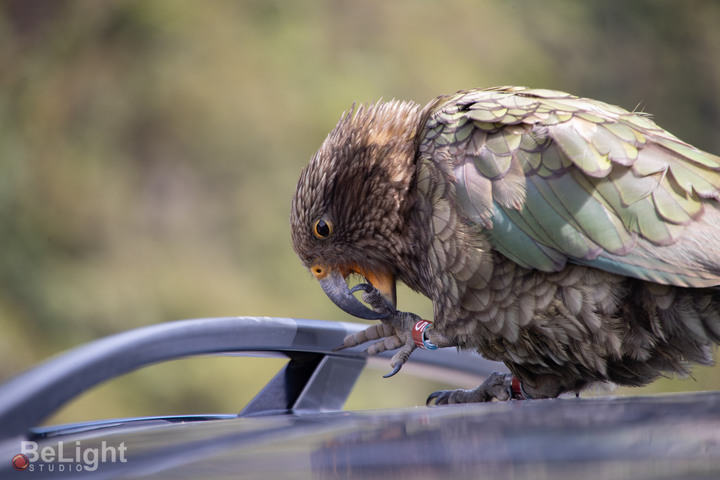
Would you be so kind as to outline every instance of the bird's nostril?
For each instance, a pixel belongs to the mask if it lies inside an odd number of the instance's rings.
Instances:
[[[320,266],[314,266],[310,268],[310,270],[317,279],[320,279],[324,277],[327,273],[327,272],[324,267]]]

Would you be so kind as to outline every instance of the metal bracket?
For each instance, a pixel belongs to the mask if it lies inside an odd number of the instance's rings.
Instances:
[[[330,411],[342,409],[346,399],[366,363],[364,358],[351,358],[312,354],[295,355],[259,393],[255,396],[241,412],[239,416],[250,416],[309,411]]]

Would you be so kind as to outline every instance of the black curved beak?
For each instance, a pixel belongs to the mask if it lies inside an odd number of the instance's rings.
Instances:
[[[368,291],[369,286],[365,284],[358,285],[351,290],[345,280],[346,275],[339,269],[332,268],[323,270],[322,275],[318,274],[314,267],[310,269],[315,275],[325,293],[337,306],[350,315],[369,320],[388,318],[388,313],[379,313],[369,308],[352,294],[361,289]],[[394,278],[389,275],[378,276],[367,272],[360,272],[353,268],[351,272],[364,274],[365,278],[380,292],[385,303],[391,311],[395,311],[395,287]]]

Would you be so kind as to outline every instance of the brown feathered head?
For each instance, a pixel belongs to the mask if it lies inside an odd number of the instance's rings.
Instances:
[[[304,264],[318,280],[326,294],[344,311],[362,318],[380,318],[377,314],[366,307],[351,294],[345,279],[353,273],[361,275],[384,295],[389,306],[395,307],[395,277],[397,273],[396,260],[406,241],[402,236],[410,205],[406,200],[414,176],[415,140],[419,123],[420,107],[412,103],[392,101],[354,108],[343,117],[302,172],[293,198],[290,217],[293,247]]]

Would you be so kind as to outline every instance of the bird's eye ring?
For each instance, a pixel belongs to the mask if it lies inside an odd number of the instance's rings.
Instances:
[[[331,236],[334,230],[332,221],[321,219],[317,220],[313,226],[313,232],[316,237],[320,239],[325,239]]]

